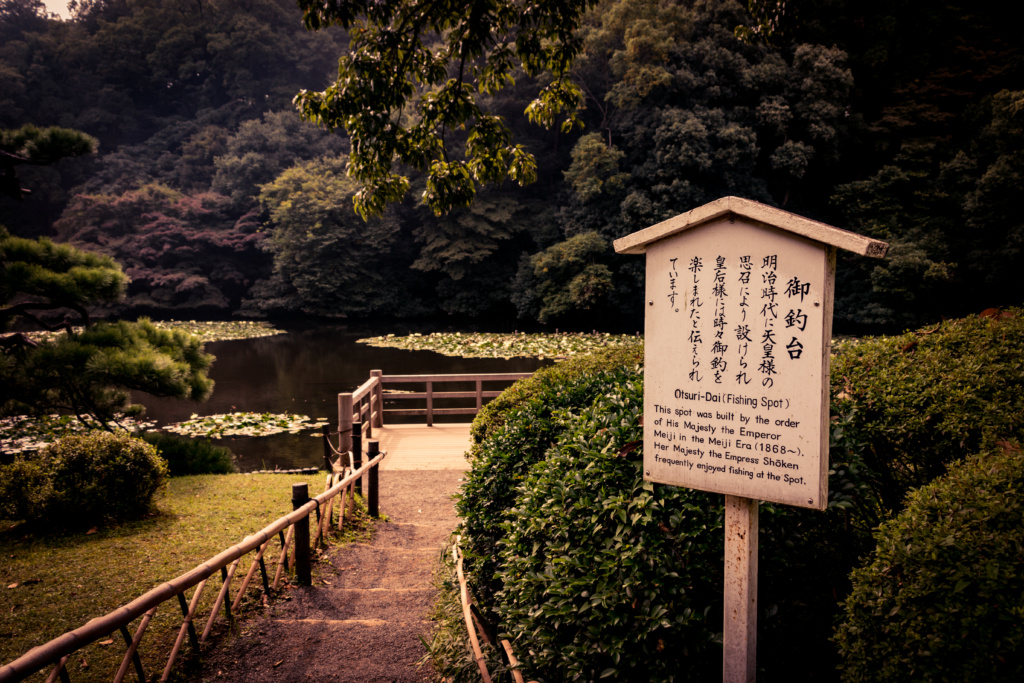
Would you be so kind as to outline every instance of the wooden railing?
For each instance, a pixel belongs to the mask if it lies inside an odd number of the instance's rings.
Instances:
[[[509,383],[532,375],[532,373],[401,375],[384,375],[381,370],[372,370],[370,378],[352,393],[338,393],[338,405],[340,449],[351,448],[350,433],[354,422],[363,423],[363,438],[371,438],[373,429],[383,427],[385,416],[425,416],[427,425],[433,426],[434,416],[447,415],[474,415],[480,410],[485,400],[500,395],[500,390],[484,389],[484,383]],[[404,409],[384,409],[384,398],[391,400],[426,400],[426,408]],[[475,383],[475,391],[460,391],[434,392],[434,384]],[[475,406],[434,408],[434,402],[449,399],[475,399]],[[425,385],[425,391],[384,392],[384,385],[417,384]]]
[[[307,484],[295,484],[292,494],[293,512],[279,518],[261,530],[189,571],[163,584],[114,611],[91,620],[84,625],[35,648],[0,668],[0,683],[20,681],[43,669],[54,666],[46,682],[71,681],[65,665],[70,655],[82,648],[119,631],[126,644],[126,653],[113,679],[115,683],[121,683],[132,666],[140,683],[147,680],[137,651],[146,629],[159,606],[176,598],[184,617],[178,636],[159,681],[168,681],[174,664],[187,636],[195,655],[209,636],[222,606],[227,620],[231,621],[231,610],[237,610],[258,568],[261,573],[264,593],[269,595],[271,587],[264,556],[275,536],[279,539],[281,548],[273,581],[273,590],[277,590],[284,571],[292,565],[299,583],[310,583],[310,515],[316,510],[316,531],[311,543],[315,548],[333,526],[334,500],[339,497],[338,529],[344,524],[346,499],[356,482],[367,476],[370,515],[377,514],[377,468],[386,453],[378,452],[377,441],[368,441],[367,463],[354,471],[350,467],[328,475],[324,492],[310,499]],[[217,572],[221,573],[222,583],[201,636],[197,635],[194,623],[201,594],[210,578]],[[234,600],[230,599],[231,584],[242,557],[255,551],[255,555]],[[128,625],[141,618],[133,636],[128,632]],[[186,600],[185,591],[195,586],[191,600]]]

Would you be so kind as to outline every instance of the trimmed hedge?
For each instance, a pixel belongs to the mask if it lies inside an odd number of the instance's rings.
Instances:
[[[644,482],[639,449],[629,452],[623,447],[641,437],[642,384],[636,376],[611,386],[585,412],[569,420],[568,427],[544,460],[532,467],[521,488],[522,494],[511,514],[507,537],[501,542],[499,579],[504,587],[497,596],[502,631],[509,635],[531,678],[550,681],[590,680],[703,681],[720,674],[721,652],[716,643],[721,617],[723,535],[720,495]]]
[[[617,454],[622,442],[643,438],[631,411],[641,405],[642,348],[638,347],[572,360],[517,384],[483,411],[474,425],[473,463],[458,504],[464,548],[477,601],[489,617],[517,639],[516,654],[538,680],[589,679],[603,674],[620,679],[698,679],[720,655],[712,655],[721,627],[721,497],[662,486],[645,489],[639,470],[640,449],[620,459]],[[824,512],[761,503],[759,679],[814,682],[835,679],[838,653],[829,640],[839,613],[837,603],[850,593],[849,573],[875,547],[871,531],[898,509],[908,490],[939,475],[972,444],[991,444],[1002,435],[1018,433],[1024,424],[1024,326],[1018,309],[993,317],[975,317],[904,335],[841,345],[833,363],[829,506]],[[613,600],[614,590],[637,592],[647,581],[670,587],[675,578],[650,572],[675,563],[674,571],[688,580],[683,598],[669,590],[662,603],[648,593],[636,603]],[[688,608],[685,624],[653,625],[660,604],[673,619]],[[622,541],[630,561],[616,567],[605,549]],[[679,666],[673,673],[643,659],[656,655]],[[642,499],[644,507],[636,537],[629,529]],[[669,522],[662,516],[675,505],[685,519]],[[688,544],[682,549],[662,540],[665,533]],[[631,524],[610,519],[622,510]],[[691,576],[688,566],[706,568]],[[587,606],[596,594],[603,601]]]
[[[31,458],[19,458],[9,465],[0,467],[0,507],[4,517],[37,523],[42,528],[72,528],[137,518],[150,511],[154,494],[165,483],[167,466],[154,447],[124,433],[91,432],[86,434],[67,436],[48,446]]]
[[[949,474],[912,493],[903,512],[879,528],[876,549],[869,565],[854,571],[854,590],[845,603],[846,618],[834,637],[843,657],[843,680],[848,682],[947,681],[1024,681],[1024,456],[1017,445],[1003,442],[1000,448],[984,451],[951,469]]]
[[[985,448],[1024,426],[1024,319],[1020,308],[989,316],[970,316],[894,337],[881,337],[847,347],[832,360],[832,414],[848,417],[844,437],[866,471],[858,483],[864,485],[868,498],[857,502],[870,530],[900,509],[907,491],[925,484],[945,473],[947,464]]]
[[[542,369],[529,378],[519,381],[482,409],[474,421],[472,431],[474,442],[469,455],[472,468],[468,473],[456,504],[461,519],[462,547],[466,559],[465,568],[483,605],[489,609],[494,605],[493,595],[502,585],[494,576],[497,565],[497,543],[505,535],[502,527],[516,498],[516,490],[533,464],[544,459],[547,450],[567,427],[571,411],[585,408],[610,385],[641,372],[642,344],[630,347],[610,349]]]

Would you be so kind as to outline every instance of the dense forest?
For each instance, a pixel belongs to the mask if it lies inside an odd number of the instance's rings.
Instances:
[[[69,21],[48,15],[39,0],[0,0],[0,224],[21,237],[45,236],[114,257],[132,280],[118,313],[163,316],[322,316],[354,319],[439,317],[528,326],[640,328],[643,259],[614,255],[610,241],[727,194],[743,196],[891,242],[890,256],[882,263],[841,256],[836,307],[837,331],[886,331],[1024,300],[1024,280],[1014,272],[1023,262],[1024,222],[1010,204],[1024,182],[1024,49],[1001,3],[989,0],[924,3],[905,0],[822,0],[800,3],[722,0],[601,0],[586,14],[578,34],[583,46],[570,75],[584,97],[581,126],[568,131],[531,124],[523,111],[545,85],[545,76],[521,74],[482,102],[536,159],[536,181],[522,187],[509,181],[480,187],[471,206],[438,216],[423,203],[425,178],[413,168],[407,198],[366,221],[352,210],[358,183],[346,172],[349,140],[302,120],[292,100],[301,89],[322,90],[333,81],[350,39],[339,26],[310,33],[294,0],[84,0],[73,2]],[[97,153],[35,164],[25,126],[77,129],[98,141]]]

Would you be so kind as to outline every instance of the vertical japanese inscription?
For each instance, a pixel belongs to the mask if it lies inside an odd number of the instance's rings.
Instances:
[[[826,340],[824,313],[831,303],[831,266],[823,246],[773,229],[742,223],[720,223],[703,226],[648,247],[648,287],[661,289],[660,306],[653,296],[647,322],[645,380],[645,469],[650,480],[808,507],[823,506],[825,469],[821,435],[828,415],[821,388]]]
[[[690,328],[689,341],[692,346],[692,361],[689,376],[690,381],[700,382],[702,378],[700,372],[700,348],[703,343],[701,332],[701,311],[703,304],[699,294],[699,275],[703,267],[702,258],[695,256],[690,260],[689,271],[693,274],[692,291],[689,307]]]

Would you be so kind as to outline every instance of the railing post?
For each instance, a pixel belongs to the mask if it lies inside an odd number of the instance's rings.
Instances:
[[[377,382],[371,390],[371,419],[372,427],[377,428],[381,428],[384,426],[383,421],[384,409],[382,396],[383,374],[381,370],[371,370],[370,374],[371,378],[377,378]],[[374,404],[378,410],[376,416],[373,416]]]
[[[362,439],[361,430],[362,426],[361,422],[355,422],[352,426],[352,445],[353,469],[358,470],[362,465]],[[362,483],[363,476],[355,479],[355,492],[361,495],[363,490]]]
[[[433,418],[433,410],[432,381],[426,381],[426,395],[427,425],[428,427],[432,426]]]
[[[373,394],[371,388],[369,395],[360,400],[359,411],[357,414],[359,415],[359,421],[363,422],[364,428],[363,436],[369,439],[372,435],[372,426],[373,421],[372,417],[373,409]],[[365,421],[363,420],[362,413],[362,401],[365,399],[368,405],[368,414]]]
[[[324,469],[329,472],[333,470],[331,459],[332,453],[330,441],[330,432],[329,425],[324,425],[322,428],[324,465]]]
[[[367,503],[369,515],[374,518],[379,517],[379,505],[378,501],[379,491],[379,463],[370,468],[368,475],[368,496]],[[368,440],[367,445],[367,458],[369,462],[379,454],[379,442],[376,440]]]
[[[483,380],[477,378],[476,383],[476,409],[478,413],[481,410],[483,401]]]
[[[344,453],[351,450],[351,431],[353,420],[353,397],[352,393],[338,393],[339,452]]]
[[[295,522],[295,549],[294,562],[297,582],[302,585],[311,585],[309,516],[308,515]],[[292,488],[292,494],[293,512],[309,502],[308,487],[307,483],[295,483]]]

